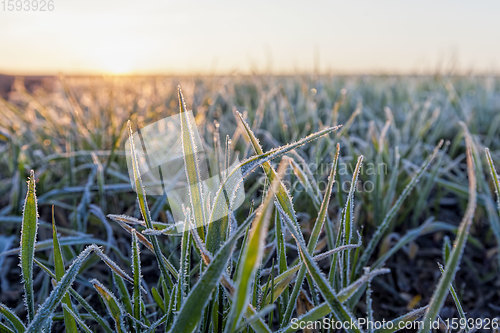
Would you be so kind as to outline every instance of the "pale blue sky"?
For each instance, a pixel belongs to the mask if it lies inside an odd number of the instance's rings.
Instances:
[[[276,72],[311,71],[316,64],[323,71],[342,72],[419,72],[455,68],[461,71],[473,70],[485,72],[498,71],[500,64],[500,1],[432,1],[428,0],[412,1],[381,0],[377,1],[237,1],[151,0],[147,1],[115,0],[54,0],[55,8],[54,12],[8,12],[0,8],[0,72],[14,73],[89,72],[181,73],[186,72],[219,73],[261,71],[271,69]]]

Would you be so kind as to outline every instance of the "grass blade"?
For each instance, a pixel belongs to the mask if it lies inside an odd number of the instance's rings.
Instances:
[[[239,324],[244,309],[250,298],[251,285],[263,254],[263,249],[271,217],[272,209],[272,205],[274,193],[280,181],[281,175],[284,171],[286,167],[285,161],[283,159],[279,168],[279,174],[272,183],[270,191],[267,194],[256,216],[249,233],[247,242],[246,242],[238,269],[238,279],[236,282],[236,291],[228,318],[226,323],[225,332],[228,333],[233,332]]]
[[[429,332],[431,328],[431,323],[437,316],[441,308],[448,293],[449,288],[454,278],[455,274],[458,269],[472,222],[475,212],[477,196],[476,189],[476,179],[472,154],[472,140],[464,124],[461,125],[464,127],[467,153],[467,166],[469,181],[469,199],[466,211],[459,228],[454,244],[453,249],[447,261],[445,270],[440,279],[432,297],[428,308],[423,319],[423,327],[419,332]]]
[[[54,210],[54,206],[52,206],[52,223],[53,231],[54,263],[56,279],[59,282],[63,276],[65,272],[65,268],[61,250],[58,238],[56,225],[55,224]],[[75,320],[67,310],[63,309],[65,328],[68,333],[76,333],[77,329]],[[62,303],[66,305],[70,309],[72,308],[70,296],[67,292],[63,298]]]
[[[247,219],[244,223],[242,223],[226,242],[222,246],[208,265],[205,271],[188,295],[173,325],[171,332],[192,332],[196,327],[201,317],[203,310],[210,299],[210,295],[220,280],[223,274],[236,242],[250,223],[251,219]],[[190,231],[195,235],[194,239],[196,240],[197,232],[197,228]],[[203,255],[210,256],[202,250]]]
[[[280,181],[275,195],[279,203],[282,207],[284,211],[289,217],[298,226],[296,222],[296,217],[291,198],[284,184]],[[254,150],[258,154],[263,154],[263,151],[257,138],[239,112],[236,113],[247,134]],[[269,162],[268,161],[260,163],[271,185],[276,177],[276,173]],[[300,234],[302,241],[304,237]]]
[[[122,305],[118,301],[114,294],[110,291],[96,279],[90,281],[102,299],[105,304],[109,314],[110,314],[113,319],[115,323],[115,328],[118,333],[126,332],[124,325],[123,319],[125,312]]]
[[[200,238],[196,236],[197,234],[193,232],[193,238],[194,242],[197,246],[201,254],[203,260],[206,265],[208,265],[211,263],[212,257],[210,253],[206,248]],[[272,331],[270,329],[262,319],[263,318],[258,317],[258,319],[248,322],[253,330],[258,333],[269,333]],[[223,274],[221,278],[221,283],[230,298],[234,296],[236,289],[233,282],[227,275]],[[237,228],[236,234],[241,234],[244,230],[248,230],[246,227],[250,221],[253,221],[255,216],[256,212],[252,212],[246,220]],[[251,304],[247,304],[246,311],[245,309],[244,315],[247,319],[255,316],[256,312],[255,308]],[[245,237],[244,242],[245,244],[247,241]]]
[[[139,204],[140,210],[146,225],[148,229],[153,229],[152,221],[148,205],[146,199],[146,194],[143,186],[138,164],[133,138],[133,134],[131,124],[129,120],[128,124],[129,130],[129,138],[132,161],[135,188]],[[159,243],[157,238],[154,234],[147,237],[152,244],[153,250],[161,272],[164,278],[170,280],[170,278],[167,271],[167,267],[161,251]]]
[[[409,243],[421,236],[439,231],[449,231],[454,229],[452,225],[440,222],[432,222],[429,220],[425,222],[420,226],[414,229],[409,230],[399,241],[386,252],[380,253],[377,260],[371,265],[371,269],[382,267],[389,258],[395,253]]]
[[[354,193],[356,189],[359,174],[363,159],[362,154],[358,159],[352,178],[351,184],[346,203],[344,210],[343,219],[342,224],[344,228],[343,231],[343,241],[342,245],[349,245],[352,241],[352,237],[354,226],[354,218],[353,214],[354,200]],[[350,282],[350,251],[346,251],[342,256],[344,261],[343,270],[343,287],[346,287]]]
[[[274,295],[272,299],[270,294],[266,299],[267,304],[273,303],[283,292],[293,279],[295,274],[300,268],[305,267],[301,264],[297,264],[286,271],[277,276],[273,280],[274,286],[272,294]],[[312,258],[316,261],[322,260],[329,256],[334,254],[338,252],[357,248],[361,246],[361,242],[357,244],[354,244],[341,246],[315,256]]]
[[[28,321],[32,321],[35,315],[34,304],[33,277],[33,262],[36,239],[37,232],[38,218],[37,203],[35,185],[35,175],[32,169],[28,181],[28,189],[25,201],[22,223],[21,234],[21,241],[20,246],[21,248],[20,257],[25,296],[25,303],[28,315]]]
[[[374,330],[374,333],[391,333],[399,331],[399,327],[404,327],[420,318],[424,313],[427,307],[421,307],[423,308],[416,309],[404,315],[390,321],[391,324],[388,324],[385,326],[393,328],[382,328]],[[412,325],[408,327],[413,327]]]
[[[111,333],[113,332],[106,321],[98,314],[95,310],[80,294],[70,287],[68,290],[72,297],[87,311],[106,333]],[[55,273],[52,272],[49,268],[44,265],[38,260],[35,257],[35,263],[41,268],[55,281],[56,277]],[[63,305],[64,307],[64,302]]]
[[[357,320],[342,304],[335,294],[329,283],[307,250],[306,246],[300,240],[298,233],[293,223],[279,205],[277,207],[293,237],[298,248],[300,256],[307,268],[311,276],[318,288],[330,307],[330,308],[337,321],[352,322],[356,328],[349,328],[346,332],[362,332],[362,330],[358,327]]]
[[[135,319],[141,320],[141,307],[142,301],[141,294],[141,290],[140,286],[142,277],[141,274],[140,251],[137,236],[135,229],[133,229],[132,234],[132,256],[131,260],[132,262],[133,280],[134,284],[133,293],[133,314]],[[135,328],[138,329],[138,327]]]
[[[113,272],[112,277],[113,284],[117,292],[117,299],[122,306],[123,310],[123,320],[127,320],[127,324],[133,324],[133,312],[132,299],[123,279],[120,276]]]
[[[189,265],[190,257],[189,255],[191,247],[191,234],[188,226],[185,224],[183,234],[181,241],[181,253],[179,267],[178,289],[176,305],[178,311],[181,306],[186,295],[186,290],[188,289],[189,281]],[[186,218],[185,223],[189,223],[190,223],[191,219],[190,211],[186,208],[185,216]]]
[[[169,315],[170,314],[164,314],[164,315],[157,320],[158,321],[153,322],[147,331],[144,332],[146,333],[151,333],[156,332],[156,328],[160,325],[164,323]]]
[[[52,313],[57,305],[61,302],[63,298],[78,274],[80,268],[87,258],[90,253],[99,248],[95,245],[90,245],[83,251],[80,254],[73,262],[64,275],[51,292],[49,296],[39,308],[35,316],[27,329],[26,333],[37,333],[41,331],[47,319]]]
[[[78,293],[72,288],[69,288],[69,291],[73,298],[87,311],[100,326],[104,331],[108,333],[112,333],[113,332],[107,321],[105,321],[87,301]]]
[[[379,270],[374,270],[364,275],[349,286],[339,291],[337,295],[340,302],[345,302],[358,290],[372,280],[375,276],[388,273],[390,271],[387,269],[377,269]],[[331,311],[329,304],[325,302],[317,306],[298,318],[297,323],[304,322],[308,322],[315,321],[322,318],[326,317]],[[293,323],[289,323],[289,324],[278,332],[294,332],[298,330],[292,328]]]
[[[320,137],[337,130],[341,126],[332,127],[321,130],[291,144],[272,149],[264,153],[258,143],[257,139],[239,113],[237,113],[246,130],[248,135],[251,139],[251,142],[255,144],[254,149],[257,153],[257,155],[249,158],[241,163],[233,169],[226,179],[231,179],[239,169],[241,170],[242,180],[258,167],[262,166],[271,184],[274,178],[276,178],[276,173],[270,164],[269,161]],[[292,203],[287,191],[283,184],[280,181],[276,194],[279,204],[285,207],[285,211],[289,213],[291,219],[296,222],[296,218]],[[225,185],[225,180],[219,188],[215,196],[214,207],[218,207],[224,197],[222,193]],[[208,236],[209,241],[212,233],[217,231],[212,231],[209,224]],[[209,220],[214,220],[211,215]],[[213,215],[214,211],[210,214]]]
[[[321,206],[310,237],[307,248],[308,252],[312,255],[316,246],[323,226],[325,221],[330,200],[333,186],[334,185],[340,150],[340,145],[337,144],[335,156],[328,179],[328,183]],[[306,270],[306,266],[302,265],[300,269],[293,289],[291,295],[290,300],[287,304],[286,310],[282,320],[281,325],[284,326],[289,322],[293,311],[294,310],[299,292],[302,288],[302,284],[305,277]]]
[[[68,313],[68,314],[79,326],[81,330],[87,333],[92,333],[92,331],[80,318],[77,314],[73,312],[73,310],[64,303],[62,303],[63,310],[66,311],[63,313]]]
[[[459,315],[462,320],[466,322],[467,320],[466,315],[464,311],[459,298],[452,283],[450,283],[450,294],[451,294],[457,309]],[[444,240],[443,253],[443,258],[445,262],[447,262],[450,256],[452,250],[450,241],[448,237],[447,236]],[[439,268],[442,274],[444,273],[444,268],[442,265],[438,263]],[[466,327],[465,329],[465,333],[469,332],[468,331]]]
[[[4,324],[0,322],[0,333],[14,333],[14,331]]]
[[[147,237],[142,234],[138,232],[136,234],[139,242],[145,246],[154,254],[155,252],[153,244],[149,241]],[[177,279],[178,277],[178,273],[173,264],[162,254],[161,253],[161,257],[166,267],[171,274]],[[124,230],[131,234],[134,229],[127,224],[122,221],[121,218],[117,217],[113,215],[108,215],[111,219],[118,223]]]
[[[181,134],[183,150],[184,163],[186,175],[188,183],[189,197],[191,205],[191,210],[193,213],[196,226],[200,228],[200,236],[203,240],[205,236],[202,231],[205,224],[205,214],[202,183],[198,156],[197,152],[196,141],[194,137],[193,121],[189,118],[181,88],[178,86],[178,94],[180,109]]]
[[[282,222],[280,217],[277,211],[275,211],[275,236],[277,249],[278,265],[278,274],[282,274],[288,270],[288,267],[286,259],[286,248],[285,237]],[[289,298],[289,287],[288,289],[289,282],[284,282],[283,286],[276,285],[275,288],[282,288],[279,293],[275,293],[276,289],[273,287],[273,294],[281,295],[283,292],[282,300],[282,304],[288,304]],[[286,310],[284,306],[280,308],[280,319],[284,315],[283,311]],[[293,276],[291,273],[291,277],[289,281],[290,281]],[[274,303],[274,300],[271,301]]]
[[[453,283],[450,283],[450,289],[449,287],[450,295],[451,293],[453,299],[459,315],[461,319],[465,322],[467,321],[466,315],[464,311],[460,301],[453,285]],[[444,267],[440,264],[438,264],[441,272],[443,274],[445,270],[444,271]],[[465,330],[466,332],[468,331],[466,330]]]
[[[20,333],[25,331],[27,329],[26,328],[20,318],[10,309],[6,306],[4,304],[0,303],[0,314],[4,316],[12,325],[16,331]]]
[[[495,190],[497,197],[497,204],[499,213],[500,215],[500,183],[499,178],[494,165],[493,162],[490,152],[488,148],[485,148],[485,152],[489,167]]]
[[[438,152],[443,144],[443,140],[442,139],[434,149],[433,152],[426,160],[418,170],[414,176],[406,186],[401,194],[395,203],[389,211],[382,222],[377,228],[364,251],[357,265],[356,271],[358,271],[367,264],[377,245],[380,241],[389,227],[394,217],[406,198],[407,198],[413,189],[425,173],[428,168],[437,155]]]

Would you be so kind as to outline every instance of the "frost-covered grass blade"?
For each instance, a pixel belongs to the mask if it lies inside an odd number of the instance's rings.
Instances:
[[[35,315],[35,309],[33,283],[33,262],[38,224],[38,214],[36,193],[35,186],[35,175],[32,169],[28,181],[28,190],[26,196],[24,207],[22,223],[20,249],[21,247],[20,257],[25,295],[25,301],[28,314],[28,320],[32,321]]]

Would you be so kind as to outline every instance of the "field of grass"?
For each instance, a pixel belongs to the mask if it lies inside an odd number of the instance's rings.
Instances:
[[[246,77],[182,77],[178,78],[74,77],[53,79],[26,89],[20,80],[0,104],[0,332],[80,331],[85,332],[297,332],[295,323],[327,319],[356,322],[357,318],[403,322],[440,320],[443,326],[449,318],[497,322],[500,315],[500,203],[497,171],[500,165],[500,77],[408,77],[250,76]],[[172,227],[172,216],[167,197],[144,193],[135,159],[132,182],[139,191],[133,192],[126,159],[125,142],[131,132],[183,110],[178,90],[180,83],[188,110],[192,108],[198,130],[207,147],[238,153],[244,178],[245,202],[219,221],[177,234]],[[193,190],[186,212],[189,220],[199,225],[201,207],[214,207],[213,199]],[[192,151],[190,126],[181,126],[183,151]],[[196,159],[185,170],[197,182]],[[395,331],[358,327],[345,332]]]

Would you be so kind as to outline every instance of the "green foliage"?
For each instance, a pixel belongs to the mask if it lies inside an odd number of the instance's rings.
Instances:
[[[10,256],[19,254],[25,307],[0,304],[0,332],[40,332],[44,330],[127,332],[293,332],[292,317],[303,323],[327,318],[353,322],[366,314],[379,318],[376,290],[397,292],[389,279],[376,283],[394,268],[392,259],[412,250],[420,240],[430,245],[444,235],[443,259],[442,274],[426,307],[403,309],[391,317],[394,324],[437,319],[449,292],[460,317],[465,318],[471,300],[460,299],[455,278],[467,241],[475,252],[498,247],[497,215],[490,185],[496,190],[500,213],[500,187],[493,160],[498,158],[500,116],[484,102],[500,97],[498,87],[480,79],[426,78],[230,78],[232,84],[206,84],[208,79],[194,80],[185,92],[192,100],[194,120],[207,147],[226,151],[220,166],[227,166],[230,151],[239,151],[240,163],[230,172],[243,174],[246,201],[222,220],[212,221],[219,201],[226,200],[223,182],[214,196],[204,194],[195,137],[182,92],[172,80],[122,79],[121,83],[95,80],[91,85],[78,80],[62,81],[63,91],[21,94],[18,101],[0,100],[0,113],[4,115],[0,138],[0,211],[0,265],[13,276]],[[132,122],[140,127],[172,114],[179,104],[180,130],[190,191],[185,223],[197,227],[179,232],[174,228],[168,195],[147,197],[135,144],[144,145],[133,141]],[[136,196],[132,194],[122,149],[127,130],[130,138],[131,176]],[[492,227],[482,234],[474,234],[473,220]],[[22,181],[28,169],[36,169],[38,198],[35,192],[35,173],[31,170],[27,188]],[[453,220],[454,213],[466,211],[460,224]],[[487,145],[484,161],[475,152]],[[20,247],[11,247],[20,229]],[[0,274],[0,288],[8,280],[7,274]],[[482,110],[469,114],[464,104]],[[67,102],[75,112],[69,112],[60,106]],[[457,131],[459,120],[463,121],[464,133]],[[370,167],[387,167],[370,174]],[[347,331],[362,332],[361,326]],[[374,332],[395,332],[385,328]],[[23,192],[26,196],[21,217]],[[496,274],[488,272],[487,282]],[[219,141],[227,135],[225,146]]]
[[[33,320],[35,313],[35,306],[33,286],[33,262],[38,224],[38,217],[37,202],[35,190],[35,178],[34,171],[31,169],[28,181],[28,190],[26,196],[23,213],[20,248],[21,248],[20,257],[24,286],[26,307],[29,321]]]
[[[464,123],[463,125],[466,136],[467,158],[467,163],[469,182],[469,199],[466,211],[459,228],[457,236],[454,243],[453,248],[447,259],[445,269],[434,292],[428,308],[422,320],[424,325],[420,332],[428,332],[431,328],[431,322],[435,320],[443,304],[460,263],[462,257],[466,242],[473,219],[476,206],[477,195],[476,190],[476,178],[473,161],[472,152],[472,148],[473,142]]]
[[[491,176],[497,197],[497,202],[499,214],[500,214],[500,181],[493,162],[490,152],[488,148],[485,148],[485,152],[487,159]]]
[[[111,317],[115,323],[115,328],[116,332],[121,333],[126,331],[124,324],[123,318],[125,314],[125,311],[113,293],[110,291],[96,279],[90,281],[98,293],[101,297],[106,306],[108,312]]]
[[[64,275],[65,269],[64,262],[58,238],[55,222],[54,212],[54,208],[52,206],[52,217],[53,237],[54,259],[54,263],[56,279],[59,282]],[[71,309],[72,308],[70,297],[68,293],[66,293],[63,298],[63,303],[67,306],[63,309],[65,326],[67,333],[72,333],[77,332],[77,329],[75,319],[71,314],[66,308]]]

